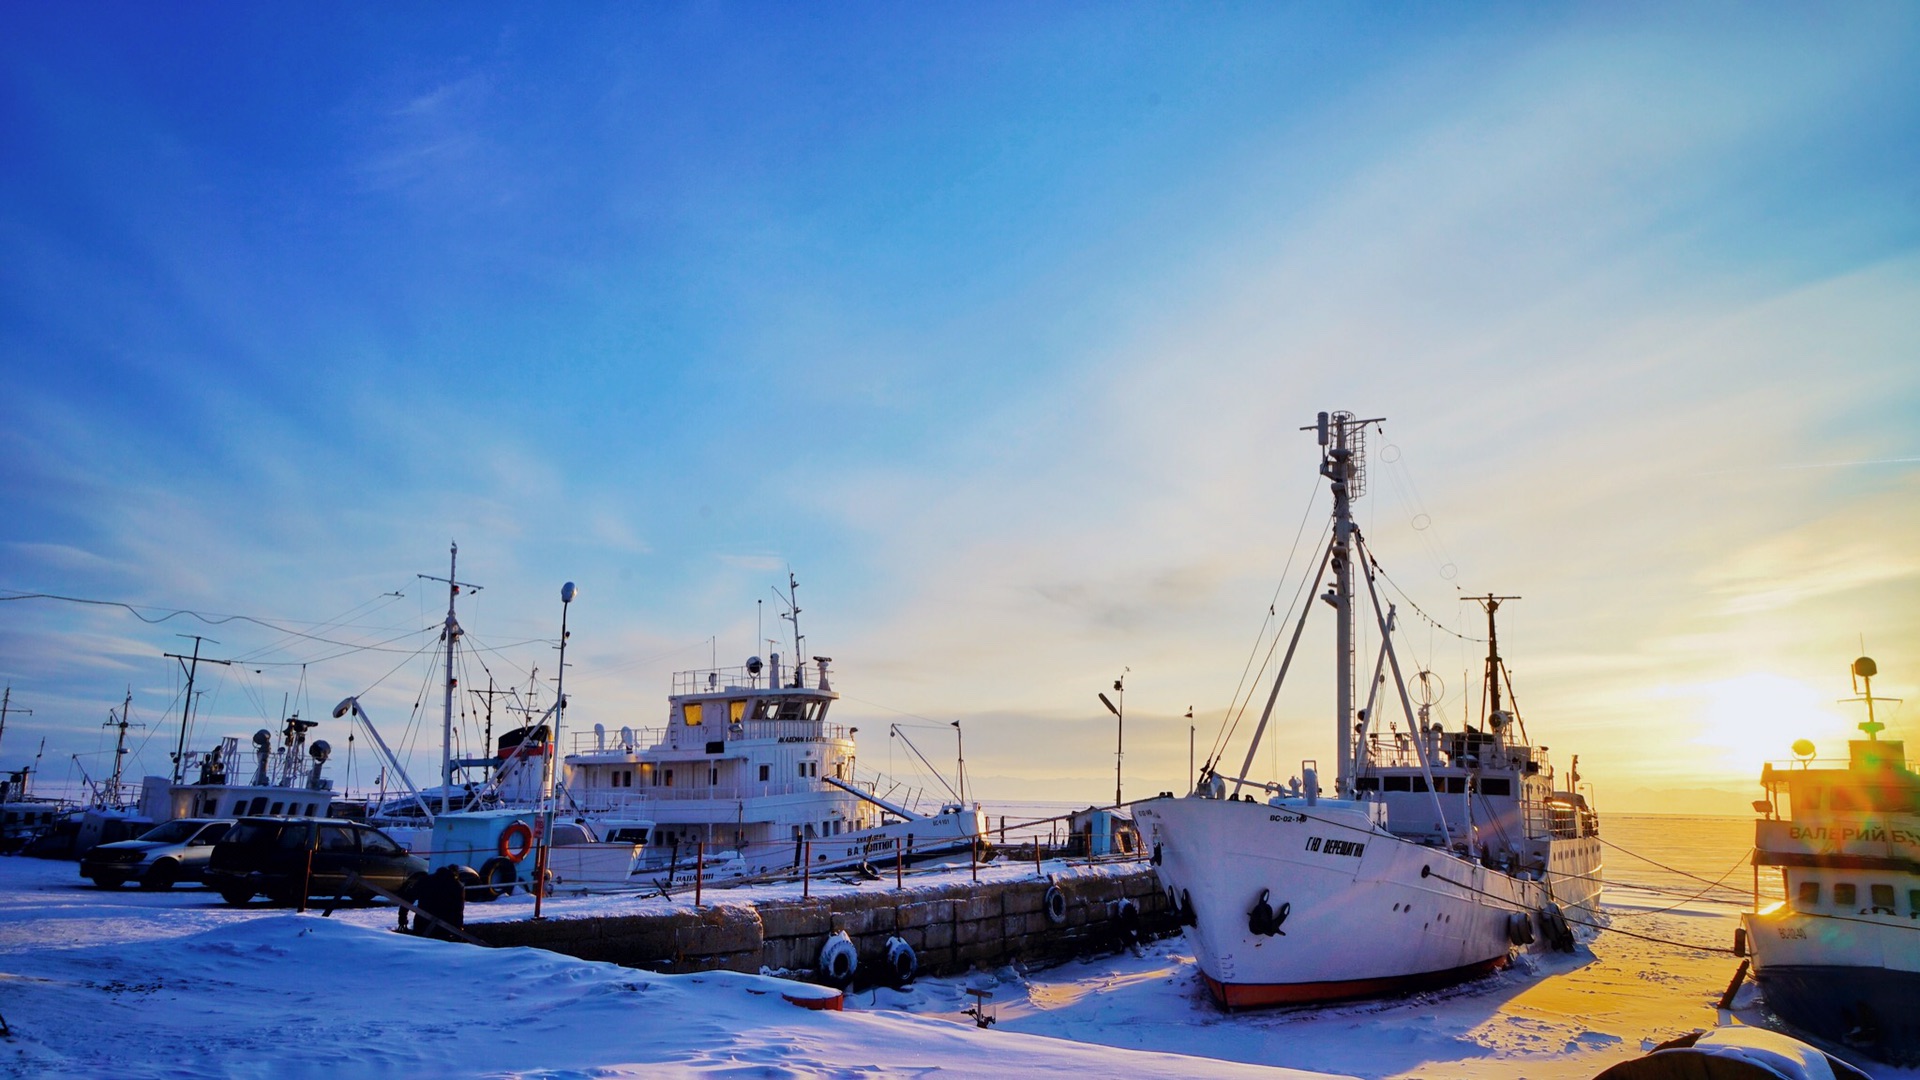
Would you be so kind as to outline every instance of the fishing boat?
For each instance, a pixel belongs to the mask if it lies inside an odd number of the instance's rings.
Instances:
[[[1135,816],[1170,904],[1181,920],[1212,998],[1227,1008],[1332,1001],[1430,988],[1494,971],[1523,946],[1574,948],[1571,923],[1586,922],[1600,895],[1603,863],[1598,818],[1578,786],[1577,759],[1561,784],[1544,748],[1530,743],[1499,648],[1494,615],[1510,597],[1481,597],[1489,625],[1480,720],[1451,731],[1433,715],[1437,684],[1429,672],[1404,673],[1393,643],[1397,613],[1378,595],[1377,563],[1351,512],[1364,490],[1366,431],[1379,423],[1342,412],[1318,415],[1320,468],[1333,498],[1331,540],[1298,594],[1299,615],[1238,776],[1225,774],[1212,754],[1190,795],[1160,797],[1135,804]],[[1317,761],[1302,762],[1300,775],[1285,783],[1249,775],[1316,595],[1336,612],[1333,791],[1322,791]],[[1364,606],[1381,643],[1363,701],[1356,697],[1355,619]]]
[[[1876,663],[1864,655],[1852,663],[1856,698],[1868,716],[1858,727],[1867,737],[1849,741],[1845,765],[1820,763],[1810,740],[1795,743],[1796,761],[1763,765],[1754,850],[1757,898],[1760,867],[1779,868],[1786,900],[1741,916],[1744,942],[1767,1008],[1796,1029],[1892,1063],[1920,1064],[1920,1024],[1912,1005],[1920,999],[1920,777],[1905,760],[1903,741],[1878,738],[1885,725],[1875,718],[1875,703],[1893,700],[1872,695]]]
[[[988,833],[985,812],[965,798],[965,781],[936,812],[924,813],[878,792],[876,781],[856,779],[856,730],[828,720],[839,694],[832,689],[828,656],[786,665],[778,652],[751,658],[739,667],[682,671],[673,676],[666,727],[609,731],[604,724],[581,736],[565,759],[568,803],[585,819],[621,831],[637,820],[650,823],[648,873],[699,867],[712,880],[840,868],[949,857],[970,851]],[[786,617],[793,622],[795,655],[805,650],[798,620],[797,581],[789,574]]]

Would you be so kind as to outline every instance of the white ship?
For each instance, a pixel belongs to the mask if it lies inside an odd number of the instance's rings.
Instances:
[[[1864,681],[1868,720],[1858,725],[1868,738],[1850,741],[1845,767],[1821,767],[1808,740],[1794,744],[1800,759],[1783,767],[1765,766],[1760,780],[1769,797],[1755,806],[1765,816],[1756,823],[1754,866],[1780,868],[1786,901],[1741,917],[1752,966],[1768,1008],[1794,1027],[1893,1063],[1920,1064],[1920,1026],[1911,1007],[1920,999],[1920,777],[1906,764],[1903,741],[1877,738],[1884,726],[1875,716],[1871,682],[1878,669],[1871,658],[1854,660],[1853,676]]]
[[[804,864],[818,870],[871,864],[877,870],[895,863],[964,854],[987,835],[986,817],[977,804],[966,801],[964,784],[936,813],[921,813],[877,794],[874,783],[856,780],[854,731],[827,719],[838,694],[831,689],[827,656],[785,666],[777,653],[737,668],[687,671],[674,674],[666,727],[610,732],[602,725],[579,737],[565,760],[566,796],[575,812],[616,835],[628,835],[621,822],[649,822],[647,875],[670,869],[692,873],[697,859],[710,880],[796,871]],[[796,655],[804,649],[790,574],[788,602]]]
[[[1333,494],[1332,537],[1302,598],[1300,616],[1238,776],[1223,775],[1210,760],[1193,794],[1139,802],[1134,811],[1164,890],[1182,918],[1202,976],[1215,999],[1226,1008],[1329,1001],[1421,989],[1484,974],[1507,964],[1516,948],[1536,942],[1572,949],[1568,916],[1584,922],[1600,894],[1602,861],[1597,818],[1577,789],[1577,770],[1559,790],[1543,747],[1529,745],[1498,650],[1493,617],[1505,597],[1480,597],[1488,615],[1489,644],[1480,723],[1451,732],[1430,716],[1429,673],[1404,674],[1393,643],[1394,611],[1377,596],[1374,558],[1351,515],[1352,501],[1363,493],[1365,432],[1375,421],[1322,413],[1318,425],[1322,466]],[[1300,778],[1286,785],[1248,778],[1320,581],[1332,575],[1321,598],[1336,610],[1335,772],[1331,797],[1322,797],[1316,763],[1303,762]],[[1354,618],[1364,608],[1382,641],[1364,703],[1355,699]],[[1386,722],[1380,711],[1397,712],[1404,725]]]

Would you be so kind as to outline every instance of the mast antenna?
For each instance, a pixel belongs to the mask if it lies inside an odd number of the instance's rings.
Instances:
[[[10,685],[5,688],[4,693],[0,693],[0,737],[4,734],[5,721],[10,712],[19,715],[33,715],[33,709],[10,709],[10,695],[11,689]]]
[[[189,713],[194,701],[193,687],[199,662],[206,662],[230,667],[231,661],[200,657],[199,652],[203,640],[209,643],[220,644],[212,639],[205,639],[200,635],[189,635],[181,634],[175,636],[190,637],[195,641],[194,651],[191,657],[168,653],[163,655],[177,660],[186,671],[188,676],[186,689],[182,699],[182,714],[179,741],[173,759],[172,784],[180,784],[184,777],[185,744],[190,724]]]
[[[462,633],[455,614],[455,601],[462,587],[478,593],[482,586],[458,582],[456,577],[457,557],[457,541],[450,544],[450,566],[448,576],[444,578],[423,574],[415,575],[421,579],[443,582],[449,586],[449,602],[441,639],[444,643],[445,675],[443,720],[441,813],[447,813],[451,808],[453,776],[452,739],[453,694],[457,681],[454,671],[455,655],[458,640]]]

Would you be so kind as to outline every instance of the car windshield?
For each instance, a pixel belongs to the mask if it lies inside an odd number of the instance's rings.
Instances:
[[[160,825],[137,837],[143,841],[170,843],[180,843],[189,839],[200,826],[200,823],[183,820],[175,820]]]

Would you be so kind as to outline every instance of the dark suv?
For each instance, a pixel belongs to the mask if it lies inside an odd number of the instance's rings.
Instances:
[[[362,883],[346,884],[350,875],[357,874],[361,881],[395,893],[410,891],[428,872],[428,865],[375,828],[357,822],[333,819],[249,817],[240,819],[214,848],[205,875],[206,884],[217,890],[228,904],[240,905],[263,893],[276,901],[290,903],[306,897],[347,897],[364,901],[375,894]]]

